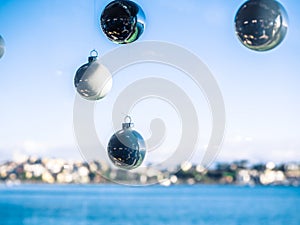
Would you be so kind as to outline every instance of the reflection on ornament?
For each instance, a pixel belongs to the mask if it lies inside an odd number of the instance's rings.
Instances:
[[[100,19],[101,27],[105,35],[113,42],[120,44],[125,44],[130,43],[136,41],[140,37],[143,32],[145,28],[145,15],[141,7],[137,4],[131,1],[125,0],[115,0],[108,4],[103,11]]]
[[[1,59],[4,54],[5,50],[5,44],[4,40],[0,34],[0,57]]]
[[[78,93],[84,98],[88,100],[98,100],[106,96],[110,90],[112,86],[112,77],[110,73],[106,67],[96,60],[98,55],[97,51],[93,50],[90,55],[88,59],[88,63],[81,66],[77,71],[74,80],[74,84],[76,88]]]
[[[145,157],[146,151],[145,142],[143,138],[139,133],[132,129],[132,125],[130,116],[126,116],[125,121],[122,125],[122,130],[117,131],[111,138],[108,145],[107,149],[108,151],[108,155],[113,164],[118,167],[124,169],[130,170],[139,167],[142,163]]]
[[[239,39],[243,45],[250,49],[258,51],[266,51],[274,48],[282,42],[286,35],[288,27],[288,22],[287,24],[288,17],[286,12],[282,5],[278,2],[274,0],[247,0],[239,9],[235,17],[235,25],[236,33]]]

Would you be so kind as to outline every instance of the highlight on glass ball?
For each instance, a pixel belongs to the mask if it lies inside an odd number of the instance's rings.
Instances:
[[[0,60],[4,54],[5,50],[5,44],[4,40],[0,34]]]
[[[101,15],[100,21],[102,30],[109,40],[115,43],[120,44],[126,44],[131,43],[137,40],[142,34],[145,28],[145,15],[142,9],[139,5],[134,2],[127,0],[115,0],[108,4],[103,11]]]
[[[123,124],[122,125],[122,129],[116,132],[110,139],[107,149],[109,158],[114,165],[122,169],[129,170],[139,167],[142,163],[145,157],[146,153],[146,149],[145,142],[142,136],[136,131],[132,129],[133,125],[129,116],[126,116]]]
[[[236,34],[243,45],[252,50],[259,51],[267,51],[272,49],[279,45],[284,39],[286,35],[288,27],[288,17],[286,12],[283,6],[278,2],[274,0],[247,0],[239,9],[235,17],[235,26]]]
[[[101,99],[106,96],[112,87],[112,78],[111,74],[108,69],[97,60],[98,55],[97,51],[93,50],[88,58],[88,62],[80,67],[77,71],[75,75],[74,82],[75,87],[77,91],[84,99],[91,100],[97,100]]]

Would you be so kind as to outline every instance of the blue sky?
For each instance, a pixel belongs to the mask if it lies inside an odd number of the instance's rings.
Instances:
[[[285,41],[272,51],[260,53],[249,50],[240,44],[234,33],[234,15],[243,1],[230,1],[216,0],[206,1],[192,0],[154,1],[138,0],[147,17],[147,27],[139,41],[154,40],[166,41],[177,44],[195,53],[212,71],[221,89],[225,101],[227,116],[227,126],[225,139],[218,160],[229,160],[245,158],[255,161],[290,161],[300,159],[300,141],[299,124],[300,105],[299,72],[300,44],[299,40],[300,32],[299,0],[281,1],[289,16],[289,29]],[[6,41],[6,51],[4,57],[0,59],[1,93],[0,98],[1,109],[0,124],[0,161],[8,159],[17,154],[26,154],[47,155],[53,157],[80,158],[74,135],[72,121],[75,92],[73,85],[74,74],[79,66],[86,62],[88,54],[93,49],[97,49],[101,55],[119,46],[105,38],[99,26],[99,16],[102,10],[110,1],[82,0],[49,1],[43,0],[0,0],[0,34]],[[96,122],[103,120],[108,121],[111,110],[109,106],[122,88],[145,75],[143,66],[137,66],[123,70],[115,79],[113,91],[98,105]],[[151,116],[158,115],[167,118],[163,113],[144,108],[163,104],[154,100],[137,108],[133,113],[136,126],[144,136],[149,136],[147,127]],[[170,69],[155,65],[149,75],[162,76],[190,90],[189,94],[196,100],[197,93],[193,89],[192,84],[182,84],[182,76]],[[203,101],[198,107],[204,121],[209,120],[209,114]],[[105,134],[100,139],[106,142],[112,133],[107,121],[107,126],[96,128],[105,130]],[[205,135],[199,146],[199,152],[205,145]],[[204,122],[204,130],[210,127]],[[173,139],[180,134],[172,133]],[[146,114],[144,121],[140,114]],[[176,120],[173,125],[178,126]]]

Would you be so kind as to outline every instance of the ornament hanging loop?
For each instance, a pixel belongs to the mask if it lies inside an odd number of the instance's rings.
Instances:
[[[98,51],[94,49],[90,52],[90,56],[93,57],[98,57]]]
[[[90,63],[97,60],[98,54],[98,52],[94,49],[90,52],[90,56],[88,58],[88,62]]]
[[[127,123],[131,123],[132,121],[131,117],[128,115],[126,115],[124,119],[124,122]]]
[[[124,129],[128,129],[132,127],[133,125],[131,117],[128,115],[126,115],[124,119],[124,123],[122,125],[123,130]]]

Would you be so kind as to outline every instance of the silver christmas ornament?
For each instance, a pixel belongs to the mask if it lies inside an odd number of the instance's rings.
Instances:
[[[106,96],[110,90],[112,86],[112,77],[108,69],[97,60],[98,55],[97,51],[93,50],[88,58],[88,62],[80,67],[77,71],[75,75],[74,82],[75,87],[78,93],[84,98],[88,100],[98,100]]]
[[[146,149],[145,142],[142,136],[136,131],[132,129],[133,124],[131,122],[131,118],[127,115],[123,124],[122,125],[122,129],[118,131],[111,137],[107,147],[108,155],[113,164],[118,167],[123,169],[130,170],[139,167],[142,163],[145,157],[146,153]]]
[[[5,50],[5,44],[4,40],[0,34],[0,60],[4,54]]]
[[[141,7],[137,4],[131,1],[127,0],[115,0],[108,4],[103,11],[101,15],[100,21],[102,30],[109,40],[118,44],[127,44],[136,41],[142,34],[145,28],[145,15]]]
[[[236,34],[243,45],[250,49],[257,51],[265,51],[270,50],[274,48],[280,44],[284,39],[286,35],[288,27],[288,17],[286,12],[282,5],[278,2],[274,0],[248,0],[240,7],[235,17],[235,26]]]

